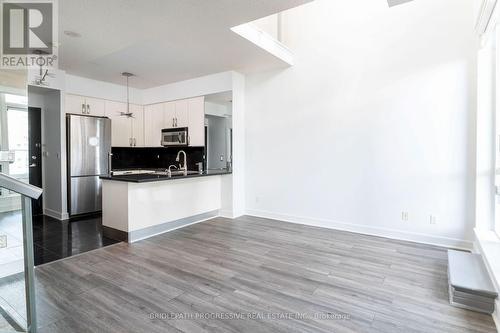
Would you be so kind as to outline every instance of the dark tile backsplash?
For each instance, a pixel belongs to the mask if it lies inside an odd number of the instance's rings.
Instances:
[[[204,161],[204,147],[182,147],[176,148],[172,147],[164,148],[160,147],[156,148],[143,148],[135,147],[131,148],[127,147],[112,147],[112,170],[130,169],[151,168],[155,169],[168,168],[171,164],[178,166],[179,163],[175,161],[175,159],[179,150],[184,150],[187,155],[188,170],[198,170],[196,164]],[[183,159],[181,154],[181,164]]]

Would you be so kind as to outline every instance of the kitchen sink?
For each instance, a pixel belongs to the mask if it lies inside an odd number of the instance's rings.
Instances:
[[[182,176],[184,175],[184,171],[174,170],[171,173],[172,177]],[[167,176],[170,174],[166,171],[157,171],[153,173],[157,175]],[[200,173],[197,171],[187,171],[187,175],[191,175],[198,174]]]

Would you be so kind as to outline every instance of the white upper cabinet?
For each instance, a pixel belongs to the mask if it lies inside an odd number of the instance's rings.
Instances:
[[[133,145],[132,136],[132,125],[131,118],[126,117],[121,115],[122,112],[126,112],[127,108],[125,103],[116,102],[112,101],[105,101],[105,115],[111,119],[111,125],[112,137],[111,139],[113,147],[129,147]]]
[[[163,128],[172,128],[177,127],[176,124],[176,120],[177,116],[176,111],[176,102],[165,102],[167,103],[162,103],[163,107],[164,121],[163,126],[164,124]]]
[[[174,127],[188,127],[188,118],[189,120],[188,111],[188,101],[190,100],[179,100],[174,102],[175,104],[175,122],[176,126]]]
[[[109,101],[105,101],[105,116],[111,119],[112,135],[112,147],[144,147],[144,114],[143,107],[139,105],[130,104],[130,111],[133,115],[133,117],[128,117],[122,114],[127,113],[127,103]]]
[[[161,147],[161,131],[165,128],[188,127],[188,137],[189,146],[205,146],[205,136],[204,121],[205,117],[204,102],[204,96],[144,106],[130,104],[130,111],[134,117],[128,117],[121,114],[127,113],[127,104],[123,103],[70,94],[65,94],[65,113],[80,114],[94,116],[106,116],[112,120],[112,147]]]
[[[76,95],[66,94],[65,97],[65,113],[78,114],[86,114],[86,108],[85,97]]]
[[[204,124],[205,114],[204,105],[205,105],[203,96],[199,97],[193,98],[187,100],[188,116],[188,124],[189,146],[205,146],[205,133]]]
[[[65,113],[78,114],[97,116],[105,116],[105,101],[101,99],[93,98],[70,94],[66,94],[65,99]]]
[[[185,100],[180,100],[169,102],[163,103],[164,107],[164,128],[188,127],[188,100],[184,99]]]
[[[166,127],[164,119],[164,103],[150,105],[144,106],[144,129],[145,147],[161,147],[161,130]]]
[[[88,115],[99,116],[105,116],[105,101],[101,99],[87,97],[85,98],[86,102],[86,106],[87,112]]]
[[[133,118],[131,118],[132,124],[132,132],[131,136],[133,141],[133,146],[141,147],[145,147],[144,128],[144,110],[143,106],[132,104],[130,104],[130,112],[133,113]]]

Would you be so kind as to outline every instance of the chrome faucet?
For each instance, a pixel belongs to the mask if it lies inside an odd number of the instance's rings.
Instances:
[[[172,176],[172,173],[171,168],[173,168],[177,169],[177,166],[173,165],[170,165],[168,169],[164,170],[166,171],[169,178],[173,177]]]
[[[179,163],[179,170],[184,172],[184,176],[187,176],[187,157],[185,151],[181,150],[177,153],[176,162],[178,162],[180,161],[180,154],[183,153],[184,155],[183,166]]]

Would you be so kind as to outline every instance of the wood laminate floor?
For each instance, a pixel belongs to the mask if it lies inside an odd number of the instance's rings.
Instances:
[[[132,244],[121,243],[37,267],[38,318],[41,332],[320,332],[496,332],[491,316],[456,308],[448,305],[446,249],[437,247],[250,217],[243,217],[235,220],[218,218]],[[167,319],[168,314],[185,317]]]

